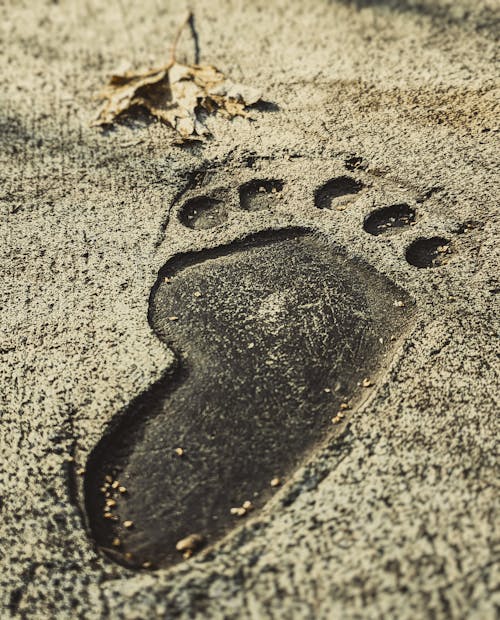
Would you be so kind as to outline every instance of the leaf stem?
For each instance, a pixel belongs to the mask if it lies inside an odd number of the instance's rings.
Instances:
[[[180,26],[177,31],[173,42],[171,47],[170,60],[170,64],[174,64],[176,61],[176,49],[182,33],[184,29],[192,19],[193,15],[192,11],[189,11],[185,19]]]

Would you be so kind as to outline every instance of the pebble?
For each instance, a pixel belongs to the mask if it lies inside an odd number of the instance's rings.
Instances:
[[[230,513],[233,515],[240,517],[244,516],[246,513],[247,512],[245,508],[241,507],[233,507],[230,509]]]
[[[186,537],[180,540],[176,544],[176,550],[180,552],[184,552],[189,551],[194,552],[202,545],[204,541],[204,537],[198,534],[191,534]]]

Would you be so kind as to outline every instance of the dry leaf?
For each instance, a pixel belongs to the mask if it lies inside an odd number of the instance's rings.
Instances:
[[[121,115],[139,106],[148,110],[149,114],[174,128],[185,141],[208,133],[200,118],[200,112],[217,113],[229,119],[238,116],[249,116],[246,107],[261,100],[261,94],[255,89],[236,84],[226,79],[223,73],[209,65],[189,65],[178,63],[175,59],[175,45],[179,35],[179,31],[172,52],[172,60],[161,68],[144,72],[126,72],[122,75],[113,75],[98,97],[103,100],[103,104],[93,125],[110,125]]]

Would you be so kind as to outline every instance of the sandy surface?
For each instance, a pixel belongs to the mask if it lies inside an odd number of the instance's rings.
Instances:
[[[164,126],[139,122],[104,135],[88,126],[97,109],[93,96],[110,72],[129,63],[137,67],[163,62],[175,30],[185,13],[185,2],[126,1],[8,2],[0,7],[2,273],[0,539],[2,617],[37,618],[424,618],[496,618],[500,604],[498,485],[498,301],[498,82],[494,64],[499,12],[497,0],[352,2],[344,1],[193,2],[203,62],[212,63],[236,80],[258,88],[280,109],[255,114],[256,121],[209,119],[213,139],[189,150],[172,145],[172,132]],[[369,399],[355,411],[340,436],[315,453],[265,508],[213,551],[166,570],[136,572],[111,563],[97,552],[83,522],[80,489],[70,472],[83,466],[115,415],[169,369],[174,356],[152,333],[147,321],[148,296],[161,266],[177,252],[217,247],[256,231],[301,224],[326,233],[353,258],[361,258],[409,292],[418,306],[409,333],[378,379]],[[253,213],[235,212],[221,227],[194,231],[179,223],[175,199],[197,169],[213,171],[222,185],[234,189],[251,178],[247,160],[253,157],[255,174],[266,174],[269,167],[294,180],[293,192],[279,207]],[[371,189],[342,211],[315,209],[313,193],[329,177],[346,172],[344,161],[354,156],[363,158]],[[376,237],[363,232],[363,219],[374,207],[403,201],[417,208],[417,224],[398,234]],[[418,269],[405,262],[405,250],[417,237],[449,238],[452,250],[448,262],[436,269]],[[180,56],[192,60],[192,43],[187,35],[181,42]]]

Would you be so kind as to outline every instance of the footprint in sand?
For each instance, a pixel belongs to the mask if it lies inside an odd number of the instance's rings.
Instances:
[[[290,228],[263,232],[222,247],[175,256],[164,265],[150,295],[149,322],[157,337],[174,350],[178,366],[134,401],[90,455],[84,485],[86,512],[90,529],[99,547],[111,558],[130,567],[164,567],[220,539],[252,511],[258,511],[335,427],[345,414],[350,402],[367,387],[394,339],[403,331],[412,307],[406,294],[367,264],[351,260],[323,234],[304,229]],[[201,194],[186,201],[177,212],[180,222],[193,229],[215,227],[228,215],[224,199]],[[279,179],[255,179],[239,187],[239,209],[259,212],[277,200],[284,187]],[[365,222],[365,230],[373,234],[391,234],[414,221],[415,212],[404,204],[375,211]],[[341,175],[315,190],[315,207],[326,209],[361,190],[362,183]],[[408,257],[418,256],[419,267],[426,263],[423,242]]]

